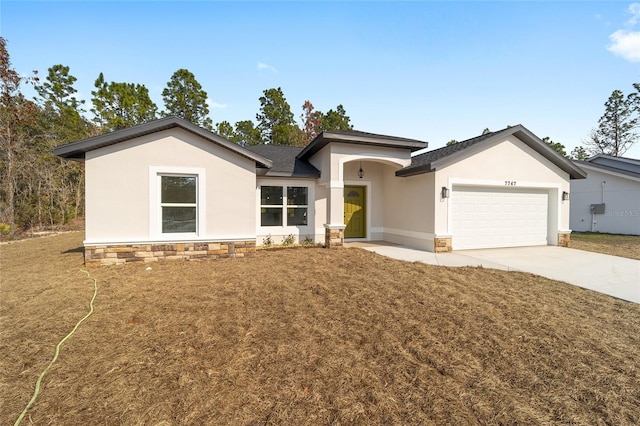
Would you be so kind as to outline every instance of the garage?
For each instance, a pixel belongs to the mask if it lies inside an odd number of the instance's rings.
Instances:
[[[547,245],[548,225],[549,191],[545,189],[461,186],[454,186],[451,198],[451,225],[453,237],[452,242],[454,250],[542,245]]]

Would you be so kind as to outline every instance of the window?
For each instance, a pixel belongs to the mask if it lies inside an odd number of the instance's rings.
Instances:
[[[206,172],[205,168],[191,167],[149,166],[149,239],[160,241],[178,240],[187,238],[202,237],[207,233],[206,190]]]
[[[308,202],[307,198],[308,191],[308,187],[287,187],[287,226],[303,226],[307,225],[307,210]]]
[[[186,176],[160,175],[161,185],[160,203],[162,222],[162,233],[197,233],[197,176]]]
[[[286,226],[306,226],[308,223],[308,187],[280,186],[261,186],[260,190],[261,192],[260,196],[261,226],[283,226],[283,218],[286,218]]]

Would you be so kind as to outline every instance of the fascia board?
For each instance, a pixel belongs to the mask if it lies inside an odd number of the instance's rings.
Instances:
[[[64,145],[58,147],[53,150],[54,155],[65,158],[66,157],[74,159],[84,159],[86,152],[108,146],[139,137],[177,127],[217,144],[255,162],[259,163],[267,168],[271,168],[273,164],[271,160],[247,150],[240,146],[193,124],[185,120],[180,119],[176,117],[168,117],[162,119],[98,136]]]
[[[587,170],[592,170],[597,172],[602,173],[621,178],[631,180],[636,182],[640,182],[640,175],[635,174],[632,172],[628,172],[629,174],[625,173],[625,171],[615,171],[608,167],[600,165],[587,163],[585,164],[581,164],[581,167]]]

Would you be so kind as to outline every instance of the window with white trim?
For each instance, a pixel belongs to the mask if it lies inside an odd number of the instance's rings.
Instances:
[[[308,225],[308,187],[296,186],[260,186],[260,206],[261,226],[284,226],[284,220],[286,217],[286,226],[304,226]]]
[[[196,234],[198,230],[198,175],[167,175],[163,174],[159,175],[160,183],[161,232],[164,234],[172,233],[189,234]]]

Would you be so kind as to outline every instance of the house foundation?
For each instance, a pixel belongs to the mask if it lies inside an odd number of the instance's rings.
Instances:
[[[119,264],[133,262],[154,262],[162,260],[179,260],[212,259],[236,257],[251,257],[255,255],[256,247],[256,240],[247,240],[243,241],[202,242],[168,243],[130,244],[102,245],[85,245],[85,264],[89,266]]]

